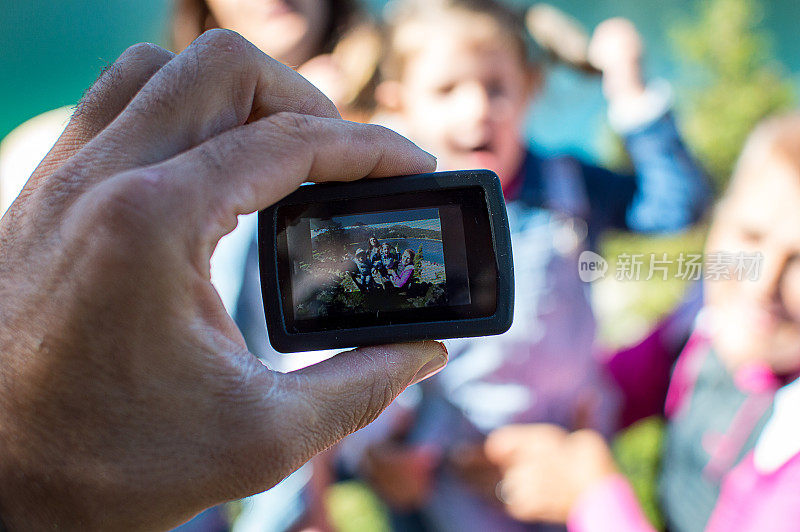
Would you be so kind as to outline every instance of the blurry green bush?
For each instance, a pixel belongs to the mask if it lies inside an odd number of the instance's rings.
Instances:
[[[697,0],[697,17],[672,29],[670,33],[677,53],[676,62],[684,71],[684,89],[678,99],[681,109],[681,120],[687,141],[712,177],[719,191],[727,182],[746,136],[756,123],[766,116],[792,107],[795,101],[794,89],[781,64],[771,55],[771,38],[762,25],[763,7],[759,0]]]

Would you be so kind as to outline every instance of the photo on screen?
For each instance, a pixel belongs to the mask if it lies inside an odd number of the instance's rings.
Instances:
[[[304,286],[295,286],[295,315],[297,319],[311,319],[329,316],[401,310],[447,305],[445,256],[439,208],[424,208],[351,214],[326,218],[310,218],[307,225],[310,241],[309,252],[296,264],[299,270],[297,278]]]

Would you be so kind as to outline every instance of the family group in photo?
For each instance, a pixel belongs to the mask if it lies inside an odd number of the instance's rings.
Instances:
[[[360,290],[364,291],[408,288],[412,281],[414,273],[415,252],[411,249],[405,249],[398,258],[398,250],[387,242],[380,243],[375,236],[369,238],[367,249],[358,248],[352,258],[355,268],[350,274],[353,281]]]

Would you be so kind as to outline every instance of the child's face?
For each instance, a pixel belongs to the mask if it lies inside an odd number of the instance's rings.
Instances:
[[[505,183],[517,173],[524,155],[524,147],[521,141],[522,129],[533,87],[532,74],[524,65],[510,38],[506,37],[496,23],[474,15],[454,14],[453,18],[425,33],[425,46],[407,56],[399,90],[400,118],[411,138],[438,157],[440,170],[484,168],[494,170]]]
[[[790,373],[800,368],[800,175],[786,164],[772,157],[752,175],[744,174],[734,183],[729,198],[724,201],[713,223],[706,248],[706,259],[712,253],[763,253],[757,281],[737,281],[735,274],[731,280],[708,280],[705,287],[707,304],[711,311],[713,341],[721,356],[729,366],[735,367],[747,362],[763,362],[779,373]]]

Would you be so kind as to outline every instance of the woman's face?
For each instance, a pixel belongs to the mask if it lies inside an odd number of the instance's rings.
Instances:
[[[210,11],[219,26],[239,33],[268,55],[292,67],[297,67],[318,54],[323,39],[327,21],[331,15],[329,1],[323,0],[206,0]]]
[[[707,306],[710,310],[713,341],[721,356],[729,366],[734,368],[749,362],[765,363],[778,373],[786,374],[800,369],[800,176],[793,168],[772,156],[752,175],[744,174],[734,182],[729,197],[721,204],[711,229],[706,249],[706,264],[713,255],[734,257],[741,252],[749,256],[760,253],[762,257],[756,280],[741,280],[731,271],[730,279],[708,279],[705,285]]]
[[[403,265],[407,265],[412,264],[413,260],[410,253],[408,252],[404,252],[402,259]]]
[[[388,244],[383,244],[381,247],[381,254],[385,256],[388,256],[389,252],[389,248]]]
[[[375,237],[371,237],[369,242],[370,244],[370,246],[377,246],[378,243],[376,238]]]

